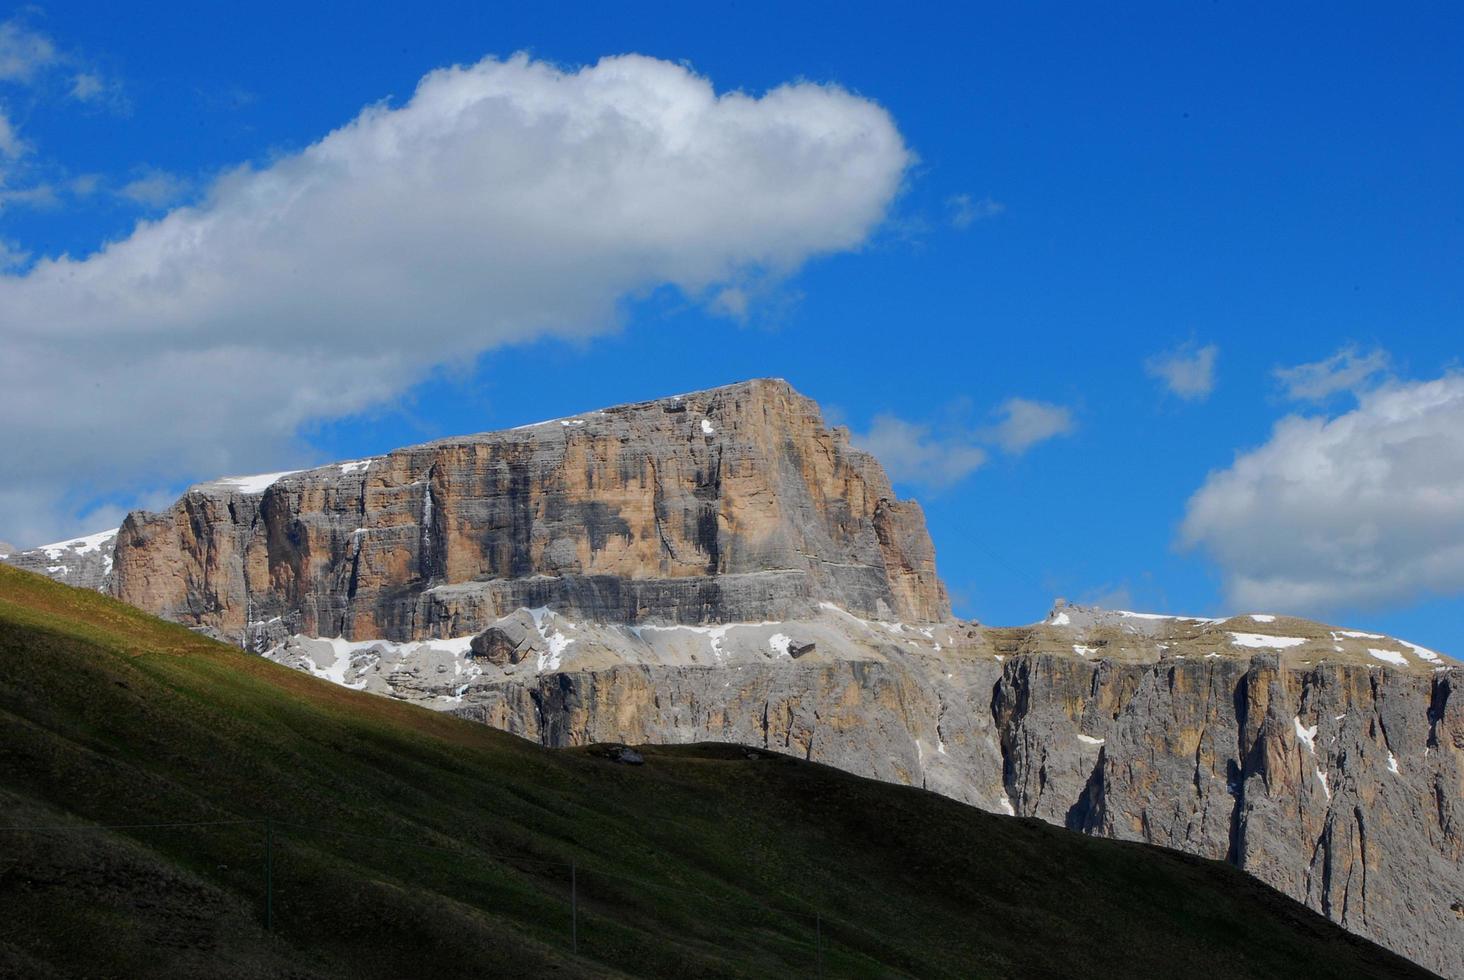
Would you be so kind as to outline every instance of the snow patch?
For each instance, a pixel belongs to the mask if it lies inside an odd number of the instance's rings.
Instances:
[[[1357,639],[1383,639],[1387,637],[1380,634],[1371,633],[1359,631],[1338,630],[1333,632],[1334,637],[1340,636]]]
[[[1075,653],[1082,657],[1085,657],[1099,653],[1099,649],[1095,647],[1091,647],[1079,644],[1074,644],[1072,648]]]
[[[40,546],[36,549],[42,551],[48,559],[54,561],[60,558],[63,552],[70,551],[78,555],[87,554],[99,550],[117,536],[118,529],[113,529],[100,532],[63,542],[54,543]]]
[[[539,607],[527,610],[533,619],[536,628],[548,647],[547,652],[538,653],[536,664],[536,672],[555,671],[561,667],[563,654],[576,640],[565,635],[557,626],[552,624],[546,627],[545,621],[551,614],[547,607]],[[565,623],[566,627],[573,628],[573,624]]]
[[[285,477],[302,471],[297,470],[247,476],[224,477],[205,485],[221,488],[248,495],[261,494],[276,482]]]
[[[1093,737],[1080,733],[1076,736],[1078,740],[1086,744],[1093,745],[1103,745],[1106,739]]]
[[[1327,800],[1331,801],[1332,795],[1329,787],[1327,774],[1323,772],[1320,767],[1315,767],[1315,775],[1322,788]]]
[[[1405,640],[1396,641],[1410,648],[1416,656],[1425,661],[1430,663],[1437,664],[1442,662],[1441,656],[1437,653],[1424,647],[1409,642]]]
[[[1176,615],[1145,613],[1123,610],[1116,610],[1117,614],[1122,617],[1149,620],[1178,620],[1194,622],[1205,622],[1212,623],[1223,622],[1223,619],[1214,619],[1203,617]]]
[[[375,460],[375,457],[361,460],[350,461],[337,464],[338,470],[343,475],[367,470]]]
[[[1016,812],[1008,796],[1004,792],[997,803],[1007,815],[1015,816]]]
[[[1298,742],[1304,744],[1312,754],[1315,754],[1315,749],[1314,740],[1318,730],[1318,726],[1314,725],[1309,728],[1305,727],[1297,715],[1294,719],[1295,732]]]
[[[771,651],[775,656],[790,656],[789,649],[792,642],[791,638],[781,633],[774,633],[768,640],[768,644]]]
[[[1276,618],[1274,615],[1264,614],[1250,614],[1249,618],[1257,622],[1266,624],[1273,623]]]
[[[1284,649],[1301,645],[1307,641],[1303,638],[1295,637],[1280,637],[1260,634],[1231,632],[1232,640],[1232,645],[1253,648],[1261,648]]]
[[[1052,616],[1049,621],[1049,625],[1060,626],[1066,626],[1071,624],[1070,618],[1066,612],[1059,612]]]
[[[700,426],[702,433],[709,436],[715,434],[715,429],[710,420],[703,418],[700,422]]]
[[[1396,759],[1393,753],[1390,750],[1388,753],[1387,766],[1390,772],[1395,774],[1399,774],[1399,770]]]
[[[1401,652],[1390,650],[1374,648],[1368,648],[1368,654],[1379,660],[1398,666],[1407,666],[1408,662],[1406,658]]]

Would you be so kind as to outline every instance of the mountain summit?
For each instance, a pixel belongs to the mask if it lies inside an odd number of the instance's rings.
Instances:
[[[285,474],[219,480],[195,486],[166,514],[133,513],[119,530],[112,593],[136,606],[236,641],[276,632],[398,641],[475,632],[513,608],[546,606],[591,620],[629,624],[708,623],[797,618],[827,601],[862,616],[937,621],[950,615],[919,506],[897,500],[879,464],[823,425],[816,405],[779,380],[758,380],[697,393],[601,410],[506,431],[440,440],[378,457]]]

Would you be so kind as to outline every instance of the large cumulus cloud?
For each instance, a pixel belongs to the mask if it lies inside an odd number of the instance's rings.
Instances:
[[[46,258],[20,273],[0,276],[0,407],[8,421],[0,436],[10,480],[0,493],[0,530],[21,541],[75,530],[57,499],[76,489],[145,484],[258,466],[275,468],[300,426],[392,400],[436,366],[504,345],[550,335],[585,336],[614,327],[621,300],[668,283],[699,299],[735,292],[751,278],[788,275],[814,255],[858,247],[885,216],[911,158],[895,125],[881,106],[834,86],[799,82],[760,95],[715,92],[711,82],[682,66],[639,56],[616,57],[573,72],[520,56],[431,72],[402,106],[374,105],[304,150],[261,167],[245,166],[216,180],[203,197],[86,256]]]
[[[1464,375],[1449,374],[1428,382],[1392,382],[1359,394],[1356,408],[1335,417],[1291,415],[1277,423],[1267,444],[1238,456],[1230,467],[1213,473],[1190,501],[1181,532],[1184,544],[1204,548],[1222,568],[1229,599],[1238,607],[1319,613],[1343,607],[1401,606],[1428,596],[1464,594]]]

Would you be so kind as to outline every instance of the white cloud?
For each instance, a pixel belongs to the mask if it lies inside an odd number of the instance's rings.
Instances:
[[[1009,453],[1020,453],[1039,442],[1072,432],[1074,425],[1072,414],[1068,408],[1053,404],[1020,398],[1010,398],[1000,406],[999,412],[1006,417],[991,431],[994,441]]]
[[[0,211],[9,206],[17,205],[38,208],[53,207],[61,203],[54,186],[42,183],[11,189],[0,186]]]
[[[1199,348],[1191,342],[1169,351],[1154,355],[1145,361],[1145,370],[1147,374],[1161,381],[1171,393],[1185,400],[1198,401],[1208,398],[1215,386],[1215,365],[1218,355],[1218,348],[1214,343]]]
[[[48,36],[27,26],[20,16],[0,23],[0,81],[29,87],[42,93],[71,98],[83,103],[106,106],[116,111],[126,112],[129,107],[121,83],[105,76],[76,52],[63,50]]]
[[[943,438],[932,436],[931,426],[907,422],[892,415],[883,414],[875,417],[868,433],[852,435],[852,443],[857,447],[874,455],[895,482],[914,484],[940,489],[956,483],[984,464],[989,455],[961,432]]]
[[[1285,388],[1288,397],[1294,400],[1321,401],[1339,392],[1347,391],[1355,392],[1364,387],[1374,378],[1388,370],[1390,361],[1388,353],[1380,348],[1361,355],[1355,345],[1348,345],[1324,360],[1275,370],[1274,374]]]
[[[29,148],[20,135],[4,109],[0,107],[0,157],[10,160],[14,160],[25,154]]]
[[[168,172],[153,168],[145,168],[140,175],[117,190],[117,194],[125,199],[142,206],[156,208],[171,204],[182,198],[187,192],[190,186],[188,181]]]
[[[789,274],[818,254],[858,248],[882,220],[912,159],[887,111],[838,87],[799,82],[754,97],[738,92],[716,95],[710,82],[682,66],[637,56],[610,58],[580,71],[566,71],[520,56],[431,72],[399,109],[380,103],[302,151],[259,169],[243,166],[217,180],[196,205],[178,208],[87,257],[40,258],[23,274],[0,276],[0,413],[0,454],[8,461],[0,524],[15,539],[79,530],[55,504],[64,489],[160,486],[201,475],[286,467],[300,426],[389,402],[437,366],[500,346],[547,336],[589,336],[615,327],[621,300],[667,283],[706,301],[724,287]]]
[[[100,174],[81,174],[71,179],[67,185],[67,189],[73,194],[79,197],[86,197],[96,192],[101,185]]]
[[[16,18],[0,23],[0,81],[6,81],[26,83],[32,81],[40,71],[55,63],[58,59],[58,53],[53,42],[44,35],[29,29]]]
[[[1005,205],[991,198],[974,199],[970,194],[963,193],[950,196],[946,202],[952,226],[958,229],[963,230],[980,220],[996,217],[1005,211]]]
[[[22,266],[27,262],[30,256],[28,252],[22,249],[15,243],[0,239],[0,272]]]
[[[985,464],[990,456],[989,447],[998,447],[1008,454],[1019,455],[1037,443],[1072,431],[1075,427],[1070,409],[1058,405],[1016,397],[1008,399],[995,409],[1000,421],[994,425],[973,427],[962,420],[970,408],[962,399],[948,407],[949,421],[937,427],[930,424],[911,422],[885,412],[874,418],[867,433],[852,433],[853,445],[875,455],[895,482],[920,485],[935,491],[949,487]]]
[[[1449,374],[1435,381],[1391,384],[1362,394],[1357,408],[1333,418],[1290,415],[1277,423],[1267,444],[1239,456],[1229,468],[1213,473],[1190,501],[1180,535],[1184,545],[1206,549],[1223,571],[1229,600],[1237,606],[1318,612],[1348,606],[1401,605],[1427,596],[1464,594],[1464,375]]]
[[[83,71],[75,75],[72,81],[71,96],[79,101],[89,101],[100,98],[106,91],[107,86],[97,72]]]

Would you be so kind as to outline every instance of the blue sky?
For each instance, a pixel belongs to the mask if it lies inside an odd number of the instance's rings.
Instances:
[[[1055,596],[1173,612],[1295,611],[1398,634],[1457,654],[1464,571],[1464,404],[1458,376],[1464,309],[1464,14],[1452,4],[1415,4],[1404,17],[1374,5],[1135,5],[1122,12],[1044,4],[947,11],[745,3],[691,16],[671,5],[443,5],[424,12],[328,4],[294,7],[44,5],[19,11],[0,35],[0,236],[12,261],[0,288],[0,326],[12,351],[35,350],[48,384],[15,395],[7,456],[55,460],[28,468],[0,498],[0,537],[23,546],[104,526],[130,505],[163,503],[191,479],[364,455],[442,435],[488,429],[757,376],[784,376],[892,461],[900,493],[921,499],[958,612],[997,624],[1039,619]],[[25,281],[63,253],[78,262],[182,206],[207,214],[238,167],[292,174],[291,160],[375,103],[399,110],[427,72],[522,51],[567,73],[625,52],[684,66],[716,90],[758,96],[791,82],[842,86],[848,100],[811,104],[797,124],[815,128],[817,112],[881,114],[897,131],[888,193],[838,183],[851,177],[768,172],[768,194],[837,186],[806,226],[769,219],[735,256],[693,241],[710,273],[661,257],[625,259],[596,237],[602,290],[538,323],[531,291],[473,341],[471,329],[415,358],[400,321],[331,335],[342,360],[321,359],[307,382],[319,397],[270,429],[238,422],[273,405],[167,412],[167,439],[140,438],[132,466],[107,456],[133,437],[110,435],[75,464],[59,447],[82,446],[98,420],[159,398],[168,384],[72,361],[116,328]],[[463,261],[442,263],[440,292],[470,291],[479,232],[454,228],[454,195],[476,194],[470,173],[430,203]],[[232,363],[227,344],[210,351],[209,370],[245,392],[312,339],[307,328],[257,357]],[[219,321],[218,332],[285,331],[296,302],[327,318],[332,295],[286,295],[251,322]],[[375,351],[407,359],[408,391],[369,382]],[[580,286],[551,263],[539,288],[555,303]],[[185,329],[155,349],[188,353],[219,341]],[[1037,427],[1014,439],[1011,398],[1035,406]],[[376,234],[369,196],[341,219]],[[1345,355],[1289,383],[1277,371],[1326,360]],[[755,151],[775,160],[775,129]]]

